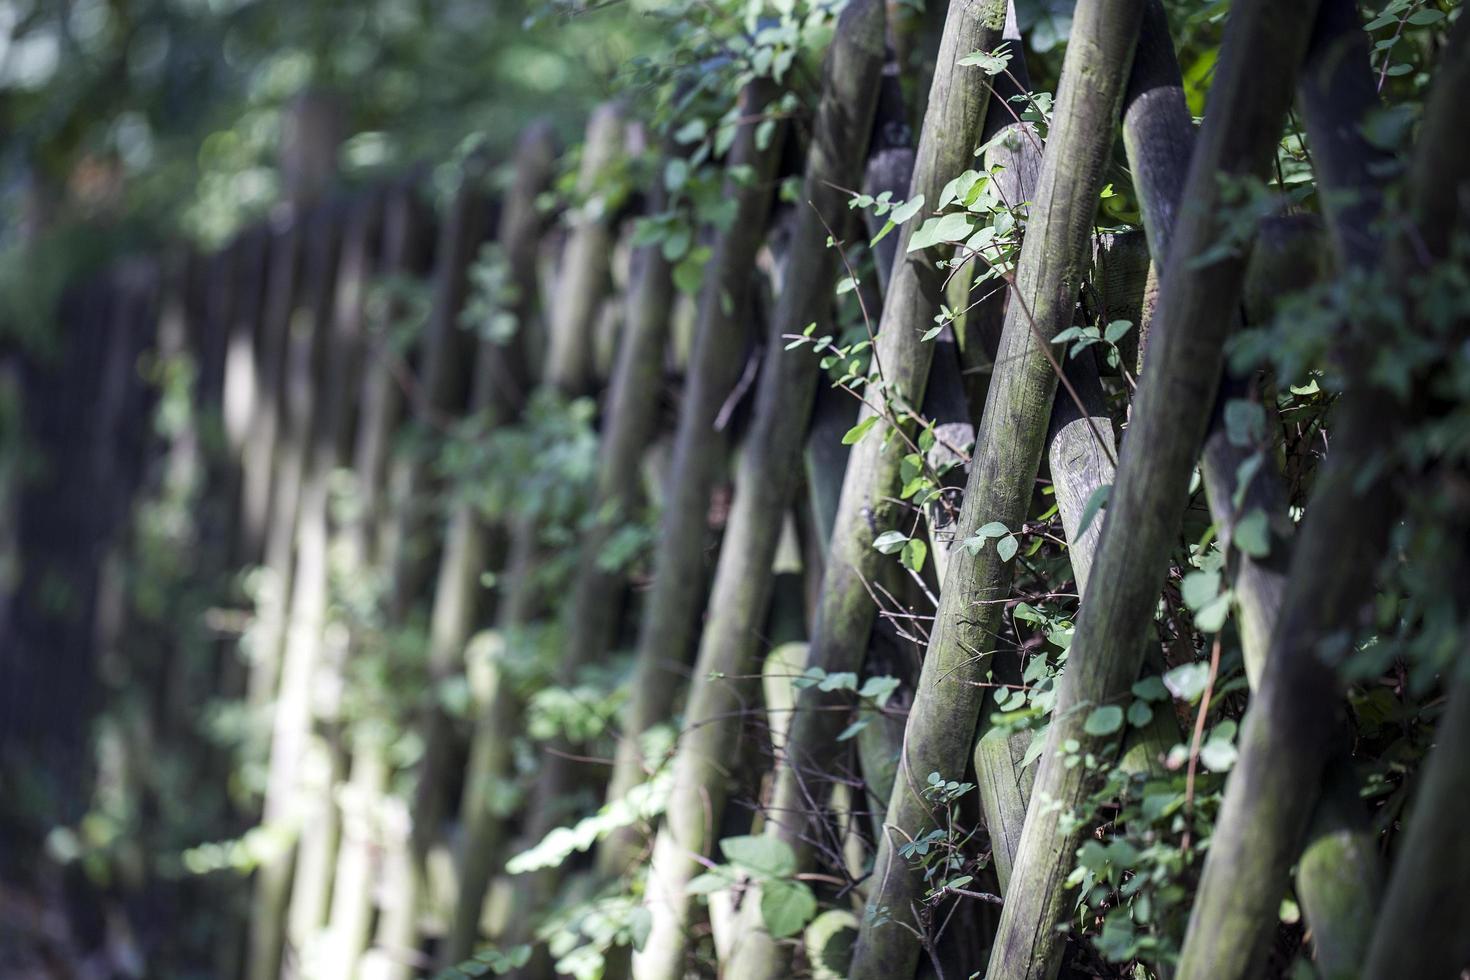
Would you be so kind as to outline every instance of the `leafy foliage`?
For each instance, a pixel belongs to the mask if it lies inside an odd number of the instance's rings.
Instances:
[[[656,246],[683,294],[701,291],[717,234],[736,218],[729,190],[752,175],[727,163],[747,82],[768,77],[782,88],[757,125],[762,148],[792,119],[791,155],[799,158],[820,58],[841,4],[818,0],[633,0],[625,4],[372,5],[350,10],[263,0],[253,4],[21,5],[0,60],[0,112],[18,137],[1,158],[9,216],[54,212],[46,221],[10,221],[0,247],[3,336],[42,361],[58,349],[49,320],[62,287],[123,247],[182,235],[216,245],[279,202],[285,189],[273,165],[284,121],[303,92],[348,92],[341,176],[364,183],[420,157],[443,162],[425,181],[440,197],[466,157],[502,152],[523,116],[549,110],[567,133],[593,97],[615,87],[645,118],[644,147],[579,186],[577,148],[564,156],[556,187],[538,202],[557,235],[581,216],[628,220],[624,246]],[[1192,498],[1154,615],[1159,661],[1119,699],[1077,707],[1083,730],[1108,748],[1063,741],[1062,764],[1091,775],[1094,792],[1064,821],[1089,833],[1071,860],[1069,933],[1100,976],[1165,972],[1177,954],[1248,706],[1237,573],[1246,563],[1279,559],[1309,507],[1350,369],[1358,368],[1408,421],[1402,438],[1382,447],[1362,474],[1396,473],[1408,503],[1375,581],[1374,602],[1320,645],[1347,686],[1356,780],[1388,850],[1406,813],[1466,636],[1463,521],[1470,438],[1470,245],[1461,229],[1448,259],[1393,282],[1386,271],[1316,267],[1230,342],[1231,369],[1252,384],[1221,399],[1219,427],[1240,454],[1228,526],[1215,526]],[[321,671],[318,749],[372,746],[388,774],[379,792],[337,785],[333,806],[362,821],[375,848],[408,836],[408,802],[426,788],[425,761],[432,736],[454,742],[503,695],[518,711],[506,774],[465,790],[521,835],[503,869],[513,876],[586,871],[594,846],[640,836],[665,815],[677,718],[643,736],[649,780],[609,803],[580,786],[554,802],[552,831],[527,792],[551,748],[597,761],[617,752],[628,671],[615,653],[582,671],[561,670],[565,587],[580,564],[641,585],[657,535],[654,513],[625,503],[595,508],[602,405],[540,390],[517,418],[436,419],[417,412],[399,428],[394,459],[431,465],[433,494],[412,503],[433,535],[464,501],[489,528],[525,528],[543,553],[529,590],[546,613],[478,635],[446,665],[429,663],[432,629],[421,594],[394,611],[393,569],[338,540],[332,549],[323,641],[344,661]],[[829,239],[844,265],[827,310],[784,348],[814,352],[832,386],[865,402],[839,443],[902,445],[895,526],[869,526],[872,549],[894,559],[868,588],[885,613],[864,675],[809,666],[790,683],[836,697],[822,709],[844,712],[842,767],[811,780],[840,794],[810,798],[819,873],[762,829],[766,789],[752,779],[710,827],[724,838],[688,891],[755,907],[769,936],[801,948],[815,976],[842,976],[857,920],[848,909],[884,832],[927,882],[919,920],[936,950],[956,908],[1000,901],[988,838],[974,819],[975,784],[962,772],[929,772],[916,790],[934,820],[922,830],[886,826],[875,782],[904,746],[889,735],[913,695],[907,668],[923,656],[936,582],[929,560],[945,543],[937,516],[958,507],[953,476],[985,448],[952,444],[912,394],[888,384],[874,351],[875,248],[892,234],[943,272],[945,296],[922,339],[977,344],[975,307],[1009,290],[1033,202],[1006,199],[993,141],[932,200],[851,191],[850,206],[884,222],[871,240]],[[202,408],[202,364],[191,354],[153,352],[135,366],[149,388],[160,463],[117,551],[128,636],[100,662],[108,701],[96,724],[99,783],[85,815],[53,826],[27,814],[51,861],[76,868],[100,891],[163,878],[202,888],[266,867],[292,848],[300,821],[253,821],[268,780],[266,751],[279,703],[232,688],[205,696],[221,634],[237,638],[246,658],[268,656],[291,585],[266,568],[230,578],[225,557],[195,560],[219,532],[228,458],[218,419]],[[960,562],[992,548],[1014,577],[1001,626],[976,656],[993,656],[983,720],[996,736],[1021,736],[1020,774],[1041,758],[1082,605],[1051,478],[1043,469],[1020,523],[984,519],[949,559]],[[535,926],[440,973],[445,978],[513,973],[547,952],[560,973],[593,980],[651,935],[642,863],[536,900]],[[1372,68],[1386,101],[1362,126],[1397,181],[1455,4],[1389,0],[1371,10]],[[1249,253],[1264,221],[1324,213],[1309,140],[1293,123],[1281,137],[1269,177],[1225,180],[1221,236],[1193,260],[1199,270]],[[1059,362],[1097,365],[1112,422],[1128,436],[1134,345],[1148,315],[1106,316],[1090,303],[1102,270],[1080,270],[1078,317],[1053,340]],[[486,243],[468,269],[469,297],[457,319],[478,341],[501,348],[534,332],[500,246]],[[1046,88],[1071,25],[1068,3],[1019,3],[1025,40],[964,57],[980,85],[1026,62]],[[406,275],[371,287],[367,317],[386,357],[409,378],[433,300],[424,281]],[[1225,4],[1170,4],[1189,103],[1199,112],[1212,79]],[[1115,233],[1141,221],[1130,175],[1119,165],[1097,205],[1094,232]],[[331,527],[374,522],[362,473],[333,476]],[[1007,105],[1044,142],[1052,121],[1052,96],[1034,90]],[[510,594],[517,568],[485,567],[469,619]],[[1290,501],[1285,517],[1246,504],[1253,482],[1282,473]],[[791,561],[818,575],[822,535],[803,510]],[[1100,485],[1082,507],[1081,531],[1107,518],[1112,486]],[[32,464],[18,453],[0,456],[0,502]],[[0,439],[21,444],[23,408],[0,399]],[[171,678],[166,699],[201,702],[196,713],[160,708],[145,678]],[[1399,233],[1403,188],[1391,185],[1382,235]],[[9,808],[45,811],[45,792],[25,783]],[[1300,912],[1289,902],[1281,912],[1282,936],[1300,941]],[[759,750],[782,751],[779,736],[752,723]],[[59,609],[82,600],[60,583],[47,600]],[[1365,366],[1343,360],[1346,339],[1369,352]],[[715,505],[699,528],[713,539],[724,518]],[[785,179],[782,200],[796,208],[797,179]]]

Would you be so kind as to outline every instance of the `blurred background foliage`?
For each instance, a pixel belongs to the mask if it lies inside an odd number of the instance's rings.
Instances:
[[[468,138],[500,158],[531,115],[550,118],[567,143],[574,143],[589,106],[616,93],[648,106],[649,84],[668,78],[649,68],[698,56],[693,34],[727,34],[751,22],[767,5],[751,0],[378,0],[346,5],[319,0],[7,0],[0,11],[0,339],[30,326],[34,337],[62,281],[127,246],[184,238],[203,246],[217,245],[281,198],[278,157],[286,109],[306,92],[337,100],[342,133],[341,172],[349,180],[426,161],[449,161]],[[1201,113],[1227,5],[1225,1],[1168,3],[1191,107]],[[1018,14],[1037,90],[1052,90],[1071,19],[1072,0],[1018,0]],[[919,0],[894,0],[895,12],[922,19],[936,38],[945,5]],[[1398,81],[1390,56],[1416,42],[1391,16],[1382,56],[1388,82]],[[1371,4],[1368,13],[1392,14],[1391,4]],[[913,53],[918,61],[932,54],[922,44]]]
[[[219,245],[282,198],[279,154],[288,107],[308,93],[332,99],[341,135],[340,174],[349,181],[427,161],[443,164],[469,143],[501,158],[531,116],[549,117],[567,144],[573,144],[590,105],[619,93],[651,112],[653,88],[671,79],[667,67],[707,56],[709,39],[750,27],[767,5],[749,0],[372,0],[352,5],[315,0],[10,0],[0,5],[0,337],[44,346],[49,315],[62,284],[124,250],[183,239],[206,248]],[[1040,89],[1052,88],[1071,17],[1072,0],[1019,0],[1018,11]],[[1201,101],[1213,60],[1223,0],[1173,5],[1186,79]],[[945,5],[894,0],[936,37]],[[933,55],[921,45],[915,59]]]
[[[667,32],[642,0],[570,8],[529,0],[378,0],[348,4],[304,0],[18,0],[0,5],[0,295],[5,296],[0,338],[18,331],[36,341],[60,284],[123,248],[185,238],[204,247],[218,244],[281,198],[278,158],[286,109],[304,93],[326,94],[340,105],[342,175],[349,180],[406,168],[419,161],[445,162],[470,135],[493,152],[510,146],[531,115],[549,118],[568,142],[579,131],[589,106],[613,93],[634,56],[657,56]]]
[[[332,106],[323,116],[342,138],[337,171],[347,185],[423,166],[444,190],[471,149],[503,161],[528,120],[548,118],[569,150],[558,191],[573,204],[578,138],[592,106],[613,96],[627,100],[635,116],[701,147],[733,109],[732,38],[754,35],[757,17],[810,11],[799,40],[780,36],[756,45],[793,54],[791,115],[804,119],[830,10],[838,0],[296,0],[0,0],[0,356],[16,345],[44,353],[55,340],[54,309],[63,287],[125,252],[189,245],[212,250],[280,203],[287,190],[280,163],[293,108],[317,98]],[[575,535],[596,446],[589,406],[579,413],[538,404],[527,425],[488,437],[478,429],[448,446],[443,467],[493,516],[503,516],[513,500],[530,500],[565,539]],[[1405,0],[1372,0],[1365,12],[1385,107],[1369,121],[1371,140],[1398,149],[1419,113],[1439,11]],[[1169,0],[1167,5],[1190,107],[1199,115],[1213,76],[1227,0]],[[1380,673],[1391,656],[1439,666],[1452,648],[1454,609],[1384,609],[1385,637],[1365,658],[1364,677]],[[216,818],[183,793],[160,793],[190,812],[158,818],[178,839],[147,841],[144,848],[181,858],[189,873],[254,862],[249,843],[196,845]],[[1016,0],[1034,89],[1054,91],[1071,22],[1071,0]],[[1322,300],[1313,320],[1297,309],[1285,330],[1243,338],[1236,356],[1252,364],[1274,355],[1281,376],[1301,344],[1328,336],[1341,313]],[[388,695],[406,686],[394,672],[423,643],[412,635],[364,666],[381,676],[355,679],[354,723],[381,723],[395,714]],[[678,158],[662,174],[668,191],[686,196],[701,222],[716,225],[729,210],[721,173]],[[550,731],[572,719],[601,726],[610,712],[579,689],[549,688],[534,706],[536,723]],[[1276,177],[1295,205],[1316,205],[1307,150],[1298,134],[1279,148]],[[187,563],[139,570],[140,601],[164,619],[187,579]],[[1138,209],[1120,147],[1101,206],[1102,224],[1137,225]],[[690,256],[679,286],[694,292],[709,252],[674,218],[657,233],[669,257]],[[48,839],[60,856],[100,853],[115,841],[134,847],[125,833],[95,816],[75,836]],[[613,211],[653,177],[645,166],[603,175],[593,196]],[[890,0],[932,43],[947,4],[932,0]],[[921,105],[933,44],[918,43],[905,76],[911,107]],[[1411,749],[1384,752],[1375,792],[1403,794],[1394,772]],[[14,412],[0,388],[0,478],[15,440]],[[1439,570],[1427,519],[1399,543]],[[1282,407],[1326,413],[1315,385],[1283,395]],[[547,485],[530,486],[525,474],[548,443],[567,451],[538,475]],[[644,550],[651,531],[639,525],[616,544],[629,555]],[[213,717],[217,729],[243,728],[239,713]],[[184,549],[166,538],[156,558],[175,560]],[[242,767],[237,777],[254,792],[264,776]],[[1405,581],[1403,593],[1455,599]],[[103,727],[102,751],[122,736]],[[1320,364],[1323,352],[1313,348],[1298,360]],[[1178,851],[1160,851],[1159,867],[1178,859]],[[1239,208],[1253,228],[1256,215],[1246,200]],[[614,553],[598,557],[616,566],[629,558]],[[1389,717],[1376,696],[1365,708]],[[1137,952],[1119,941],[1120,959]]]

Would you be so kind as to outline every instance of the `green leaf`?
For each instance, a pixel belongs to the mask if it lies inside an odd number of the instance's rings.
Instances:
[[[708,132],[708,125],[703,119],[695,118],[686,123],[674,132],[674,140],[681,144],[691,144],[702,140]]]
[[[942,211],[958,197],[958,183],[960,178],[957,177],[950,180],[942,189],[935,210]]]
[[[1006,525],[998,521],[992,521],[978,528],[975,534],[966,542],[967,546],[973,541],[977,541],[978,545],[975,550],[979,551],[979,547],[983,547],[984,543],[992,538],[1002,537],[1010,533]]]
[[[1238,754],[1234,745],[1225,740],[1212,739],[1200,747],[1199,759],[1210,771],[1220,773],[1229,771],[1235,764]]]
[[[650,216],[637,219],[630,244],[636,247],[643,247],[659,241],[664,237],[670,224],[671,216],[666,215]]]
[[[1184,799],[1183,794],[1172,789],[1166,788],[1162,790],[1145,793],[1141,808],[1145,820],[1152,822],[1177,810],[1183,803]]]
[[[1019,546],[1018,540],[1012,535],[1008,535],[997,542],[996,549],[999,556],[1002,562],[1008,562],[1014,557],[1018,550]]]
[[[1216,598],[1220,591],[1221,575],[1218,571],[1192,571],[1184,577],[1181,583],[1181,596],[1187,607],[1192,610],[1198,610]]]
[[[878,536],[874,541],[873,548],[883,554],[894,554],[903,549],[910,539],[900,531],[890,530]]]
[[[967,198],[972,190],[981,180],[983,176],[976,170],[967,170],[950,181],[942,191],[936,210],[942,211],[957,198],[963,202]]]
[[[811,666],[806,669],[801,676],[792,680],[792,685],[799,689],[803,689],[808,688],[816,684],[826,677],[826,671],[820,667],[816,666]]]
[[[1046,728],[1040,728],[1033,731],[1031,740],[1018,766],[1018,770],[1024,770],[1035,762],[1041,755],[1044,750],[1046,738]]]
[[[734,141],[737,128],[732,118],[728,116],[721,120],[716,130],[713,149],[716,157],[722,156],[728,152]]]
[[[966,213],[955,212],[936,218],[931,218],[913,232],[910,238],[907,251],[912,252],[938,244],[961,241],[968,237],[972,229],[971,219]]]
[[[857,278],[850,276],[844,276],[838,283],[836,289],[836,295],[841,296],[856,289],[860,282]]]
[[[1132,685],[1131,690],[1135,696],[1148,701],[1164,701],[1169,699],[1169,693],[1160,677],[1151,675],[1139,680]]]
[[[1236,475],[1236,486],[1232,496],[1232,507],[1238,510],[1243,506],[1245,497],[1253,479],[1265,463],[1265,455],[1259,451],[1254,453],[1241,462],[1237,468]]]
[[[1153,710],[1145,700],[1136,700],[1130,704],[1127,714],[1128,723],[1134,727],[1141,728],[1149,724],[1153,716]]]
[[[1015,619],[1023,621],[1039,623],[1045,623],[1047,619],[1032,606],[1028,602],[1018,602],[1013,611],[1013,615]]]
[[[925,199],[922,193],[915,197],[895,207],[889,216],[890,223],[894,225],[903,224],[912,218],[923,207]]]
[[[1221,631],[1228,617],[1231,606],[1231,594],[1227,591],[1209,602],[1195,612],[1194,621],[1197,628],[1203,632],[1212,634]]]
[[[1101,873],[1108,863],[1108,856],[1106,848],[1100,841],[1089,839],[1077,851],[1078,866]]]
[[[1124,711],[1121,707],[1114,705],[1106,705],[1093,710],[1084,722],[1084,731],[1093,736],[1104,736],[1116,732],[1122,727],[1124,720]]]
[[[755,133],[755,142],[758,150],[768,150],[774,135],[777,119],[765,119],[758,124]]]
[[[978,67],[988,75],[993,76],[998,74],[1005,70],[1011,57],[1006,44],[1002,44],[992,52],[977,51],[961,59],[958,63],[962,66],[971,66]]]
[[[627,920],[630,940],[635,951],[642,951],[650,934],[653,919],[651,910],[644,906],[639,906],[630,912]]]
[[[703,282],[705,269],[713,252],[707,245],[691,249],[686,257],[676,265],[673,273],[675,284],[680,291],[690,295],[698,292]]]
[[[1111,483],[1100,485],[1093,490],[1083,508],[1080,519],[1077,533],[1079,537],[1086,532],[1094,518],[1104,507],[1109,499],[1112,487]]]
[[[1133,325],[1131,321],[1121,319],[1112,321],[1108,323],[1104,331],[1104,339],[1110,343],[1116,343],[1120,340],[1131,330]]]
[[[1393,150],[1402,145],[1414,121],[1416,115],[1407,105],[1394,107],[1378,107],[1365,114],[1360,130],[1365,139],[1375,147],[1386,150]]]
[[[1265,511],[1257,508],[1243,516],[1234,526],[1231,533],[1231,543],[1243,553],[1255,559],[1265,558],[1270,551],[1269,523]]]
[[[708,894],[730,888],[735,882],[735,877],[725,866],[717,866],[716,869],[700,874],[686,884],[684,891],[689,894]]]
[[[900,680],[895,677],[885,675],[867,678],[857,693],[859,697],[873,701],[877,706],[882,707],[901,684]]]
[[[1175,698],[1188,702],[1192,702],[1199,698],[1208,683],[1209,675],[1209,664],[1197,662],[1176,667],[1166,672],[1161,680]]]
[[[890,218],[873,238],[869,241],[869,247],[875,246],[893,230],[898,225]]]
[[[873,415],[860,421],[846,432],[841,440],[843,445],[853,445],[859,441],[881,420],[881,416]]]
[[[818,691],[829,692],[840,690],[855,690],[857,686],[857,676],[855,672],[842,671],[827,674],[818,685]]]
[[[762,919],[769,934],[776,939],[792,936],[801,931],[817,912],[817,901],[810,888],[801,881],[773,880],[762,883],[760,907]]]
[[[902,549],[901,560],[904,565],[915,572],[921,572],[927,555],[927,545],[922,539],[914,538],[909,540]]]
[[[754,874],[776,878],[794,874],[796,869],[796,857],[790,846],[781,840],[763,835],[743,835],[720,840],[721,849],[728,861]]]
[[[1224,414],[1228,439],[1235,446],[1248,447],[1261,441],[1264,436],[1266,419],[1263,407],[1254,401],[1243,399],[1232,399],[1226,403]]]
[[[686,226],[678,226],[669,231],[668,235],[663,239],[661,250],[665,259],[670,262],[677,262],[688,253],[691,242],[691,230]]]

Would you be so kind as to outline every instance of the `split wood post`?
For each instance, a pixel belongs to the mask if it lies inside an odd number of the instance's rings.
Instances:
[[[309,705],[309,675],[286,678],[284,663],[297,568],[296,545],[305,507],[305,476],[320,423],[316,419],[317,366],[330,329],[332,289],[340,228],[336,209],[323,205],[310,214],[304,245],[304,306],[294,313],[286,356],[287,416],[279,457],[265,561],[272,574],[268,587],[274,590],[260,614],[260,633],[252,639],[260,643],[251,654],[260,670],[252,675],[254,704],[270,713],[269,767],[262,822],[276,833],[276,848],[256,868],[247,969],[248,980],[276,980],[284,954],[296,829],[295,794]]]
[[[522,633],[541,614],[544,603],[535,575],[544,557],[539,525],[529,516],[511,518],[509,553],[500,580],[507,584],[496,608],[496,652],[486,667],[489,682],[479,694],[459,816],[465,837],[459,860],[460,878],[442,961],[448,966],[461,961],[472,952],[478,936],[485,896],[502,855],[505,816],[496,812],[493,791],[511,772],[511,747],[520,715],[517,695],[498,660],[516,656]],[[600,175],[616,161],[625,146],[625,109],[615,102],[599,106],[588,123],[577,187],[588,200],[588,210],[578,216],[565,247],[559,272],[560,288],[551,309],[547,355],[540,388],[565,399],[586,396],[595,382],[593,351],[598,318],[611,286],[607,253],[614,239],[613,219],[598,195]]]
[[[1050,131],[1013,285],[955,537],[964,542],[983,524],[995,521],[1019,529],[1028,513],[1058,382],[1050,350],[1051,338],[1072,322],[1077,290],[1091,258],[1090,241],[1097,200],[1111,148],[1142,6],[1141,0],[1100,0],[1078,3]],[[926,888],[920,873],[899,853],[903,841],[919,838],[935,826],[935,802],[923,796],[930,773],[952,781],[964,778],[987,688],[973,683],[984,680],[995,636],[1011,580],[1011,568],[993,543],[972,555],[955,553],[948,571],[905,736],[905,744],[875,864],[874,882],[854,956],[851,976],[862,979],[911,973],[927,940],[923,906]]]
[[[1346,384],[1337,409],[1333,449],[1320,472],[1297,535],[1281,610],[1258,688],[1238,737],[1239,757],[1229,779],[1192,913],[1180,964],[1181,977],[1253,975],[1262,960],[1287,871],[1301,849],[1326,765],[1340,744],[1339,709],[1343,690],[1336,670],[1320,653],[1323,640],[1351,619],[1371,590],[1374,576],[1364,573],[1381,561],[1402,502],[1394,468],[1378,465],[1379,455],[1388,450],[1414,416],[1392,393],[1370,381],[1369,366],[1376,349],[1374,333],[1361,327],[1349,333],[1340,353]],[[1452,30],[1430,93],[1405,185],[1407,219],[1379,253],[1378,265],[1399,290],[1413,323],[1422,322],[1412,284],[1418,274],[1447,253],[1470,176],[1470,160],[1463,152],[1459,102],[1470,81],[1470,23],[1460,20]],[[1318,162],[1323,183],[1337,191],[1371,189],[1375,182],[1363,156],[1342,151]],[[1364,226],[1340,213],[1330,224],[1338,253],[1348,261],[1373,262],[1371,242],[1360,237]],[[1356,140],[1354,128],[1337,133]]]
[[[714,842],[705,833],[706,809],[718,818],[727,794],[729,746],[739,735],[742,705],[759,700],[759,685],[741,679],[760,676],[759,628],[769,602],[780,529],[796,489],[795,481],[820,372],[814,350],[786,348],[811,323],[830,323],[833,285],[839,271],[837,246],[829,246],[829,236],[844,223],[848,208],[844,188],[858,184],[875,115],[882,68],[885,13],[881,0],[857,0],[842,11],[828,55],[816,123],[784,274],[784,282],[771,323],[751,431],[741,452],[729,525],[717,569],[679,745],[673,764],[673,785],[664,825],[655,842],[647,897],[654,923],[643,949],[633,957],[635,975],[672,978],[682,975],[693,901],[685,887],[700,868],[694,856],[712,853]],[[760,920],[743,911],[730,970],[733,975],[753,975],[751,922]]]
[[[1064,882],[1073,868],[1080,827],[1064,829],[1062,820],[1082,805],[1091,783],[1084,766],[1066,767],[1061,743],[1076,737],[1086,750],[1109,758],[1113,739],[1089,734],[1083,726],[1093,710],[1122,698],[1136,679],[1173,542],[1187,501],[1186,484],[1204,434],[1246,265],[1241,256],[1203,267],[1176,259],[1166,268],[1148,351],[1148,374],[1134,402],[1128,436],[1110,499],[1093,573],[1047,735],[991,963],[993,976],[1051,978],[1059,967],[1065,940],[1055,925],[1067,916],[1071,900]],[[1177,228],[1171,254],[1196,256],[1217,239],[1222,175],[1253,174],[1265,164],[1287,105],[1290,81],[1304,53],[1311,12],[1249,3],[1232,10],[1210,108],[1186,184],[1191,210]]]
[[[1228,573],[1235,599],[1247,680],[1257,686],[1278,617],[1292,550],[1285,489],[1265,445],[1235,445],[1224,421],[1224,401],[1247,394],[1246,382],[1227,374],[1201,455],[1201,472],[1212,519],[1227,543],[1239,518],[1256,510],[1265,514],[1272,530],[1269,554],[1254,557],[1233,548]],[[1348,766],[1333,767],[1333,785],[1326,788],[1297,871],[1297,894],[1311,930],[1316,964],[1326,977],[1351,976],[1366,953],[1382,875],[1367,816],[1353,787]],[[1164,266],[1193,145],[1194,126],[1183,95],[1179,69],[1161,5],[1149,3],[1123,130],[1156,269]],[[1298,90],[1316,159],[1363,158],[1363,146],[1342,147],[1342,131],[1357,128],[1345,120],[1357,117],[1378,100],[1369,78],[1365,36],[1352,3],[1329,0],[1320,7]],[[1248,273],[1245,296],[1273,290],[1275,282],[1253,288],[1251,277],[1273,279],[1259,270],[1263,259],[1290,275],[1302,265],[1292,260],[1290,242],[1277,246],[1264,228]],[[1241,487],[1239,474],[1253,464],[1255,473]],[[1255,453],[1265,454],[1265,464],[1249,463]],[[1147,337],[1140,338],[1140,362],[1147,349]],[[1354,194],[1354,199],[1369,200],[1377,196]]]
[[[456,739],[454,725],[437,698],[438,687],[462,668],[465,646],[482,610],[480,578],[490,557],[490,536],[472,500],[459,496],[448,517],[429,619],[428,675],[431,697],[419,709],[417,721],[425,738],[423,758],[419,761],[406,838],[392,843],[389,880],[393,882],[391,905],[384,909],[379,943],[389,950],[418,949],[420,920],[429,891],[428,853],[442,838],[450,764]],[[551,182],[556,153],[555,138],[548,124],[534,122],[521,134],[514,159],[512,180],[501,202],[495,247],[498,260],[504,263],[515,297],[506,311],[515,319],[515,334],[508,341],[480,338],[468,412],[494,426],[516,421],[531,385],[531,367],[544,334],[535,260],[545,226],[535,202]],[[354,761],[370,771],[378,767],[384,746],[364,743]],[[407,980],[413,964],[401,956],[390,958],[389,978]],[[345,937],[356,945],[360,932]]]
[[[661,510],[652,587],[643,600],[630,702],[623,715],[623,731],[607,793],[609,800],[621,799],[645,777],[640,736],[669,717],[682,684],[705,595],[709,500],[729,451],[729,433],[717,426],[718,416],[740,376],[749,347],[748,325],[750,286],[757,252],[764,239],[774,192],[774,180],[784,128],[778,125],[758,146],[756,132],[777,91],[770,79],[755,79],[740,94],[740,123],[730,153],[728,170],[742,169],[745,179],[726,176],[725,195],[736,202],[736,216],[727,230],[718,234],[699,297],[694,338],[674,440],[672,468]],[[636,844],[627,832],[614,834],[600,846],[599,867],[623,870]]]

